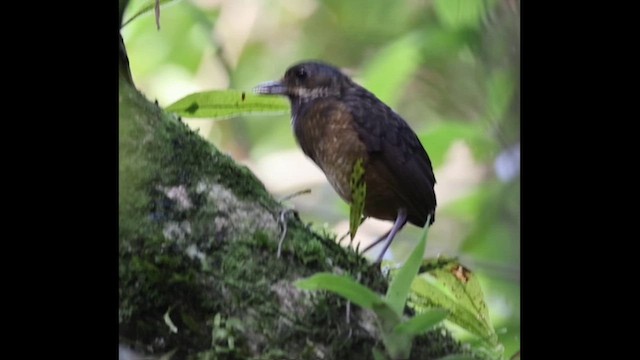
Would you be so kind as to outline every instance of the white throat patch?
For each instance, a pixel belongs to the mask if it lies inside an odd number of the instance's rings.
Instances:
[[[295,87],[297,88],[292,89],[292,95],[299,97],[301,100],[305,101],[312,100],[317,98],[324,97],[332,95],[339,95],[339,92],[333,92],[328,88],[325,87],[321,88],[306,89],[308,88]]]

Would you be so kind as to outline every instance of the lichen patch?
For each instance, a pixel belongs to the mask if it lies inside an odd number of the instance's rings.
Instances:
[[[177,243],[183,243],[186,239],[191,233],[191,224],[187,221],[178,222],[174,221],[170,221],[164,224],[163,230],[163,234],[166,238],[174,241]]]
[[[159,190],[163,192],[168,198],[176,202],[177,209],[183,211],[187,210],[193,207],[193,205],[188,195],[187,189],[183,184],[178,186],[168,187],[158,186]]]
[[[234,193],[227,188],[219,184],[213,183],[200,182],[196,186],[197,193],[206,195],[207,199],[215,204],[218,216],[212,220],[216,227],[216,232],[229,235],[229,238],[234,238],[234,234],[246,233],[259,230],[276,239],[280,230],[276,219],[273,214],[262,206],[254,202],[240,200]]]

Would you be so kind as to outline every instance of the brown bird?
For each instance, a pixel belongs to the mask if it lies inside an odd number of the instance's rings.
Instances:
[[[386,239],[383,249],[376,262],[380,262],[396,234],[403,228],[407,221],[422,228],[429,218],[429,226],[435,219],[436,198],[434,188],[436,182],[430,159],[421,143],[406,121],[369,91],[354,82],[335,67],[321,62],[303,62],[290,67],[282,80],[259,84],[254,90],[257,94],[271,94],[288,96],[291,104],[292,124],[296,139],[305,154],[319,166],[340,197],[348,203],[352,203],[351,175],[357,159],[364,161],[366,192],[363,216],[394,221],[392,229],[362,251],[364,252]]]

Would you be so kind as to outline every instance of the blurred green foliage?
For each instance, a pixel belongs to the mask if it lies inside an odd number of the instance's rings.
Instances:
[[[157,99],[163,107],[193,92],[221,89],[249,90],[262,81],[279,79],[287,67],[302,60],[319,59],[341,67],[405,118],[416,132],[430,155],[435,169],[439,202],[426,256],[434,258],[443,248],[447,256],[455,256],[476,274],[485,294],[491,319],[508,358],[520,348],[520,173],[519,169],[520,107],[519,79],[520,61],[520,5],[518,0],[423,0],[389,1],[353,0],[175,0],[162,7],[159,32],[156,27],[153,11],[140,16],[122,29],[135,83],[150,99]],[[265,117],[244,117],[214,122],[200,120],[189,122],[219,148],[239,160],[257,161],[274,152],[296,148],[288,115]],[[403,260],[417,242],[419,231],[406,229],[402,232],[413,240],[393,243],[394,255]],[[471,153],[473,163],[451,171],[457,160],[454,149],[462,145]],[[349,208],[336,196],[329,207],[343,219],[349,219]],[[146,5],[144,0],[132,0],[124,17],[125,21]],[[316,221],[327,221],[327,214],[304,212],[303,217]],[[473,340],[470,334],[459,333],[464,339]],[[446,196],[452,186],[457,190]]]

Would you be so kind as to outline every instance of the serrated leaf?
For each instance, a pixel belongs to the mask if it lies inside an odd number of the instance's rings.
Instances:
[[[439,261],[430,263],[428,271],[419,275],[412,284],[408,303],[417,313],[421,313],[428,309],[435,307],[446,309],[449,313],[447,319],[478,336],[493,346],[497,345],[497,336],[489,320],[487,307],[477,279],[473,274],[454,260]]]
[[[391,281],[385,299],[393,310],[398,314],[402,314],[412,282],[417,275],[424,253],[429,226],[425,226],[423,233],[417,245],[401,269],[399,269]]]
[[[393,331],[400,334],[413,335],[418,335],[423,333],[443,321],[447,316],[447,311],[440,309],[431,309],[426,312],[416,315],[407,321],[400,324]]]
[[[417,279],[412,286],[412,293],[409,295],[408,306],[414,309],[417,314],[436,307],[443,308],[449,311],[448,320],[460,326],[475,335],[484,338],[487,336],[487,331],[481,322],[476,319],[473,314],[450,298],[437,287],[423,279]]]
[[[273,96],[258,96],[244,91],[236,90],[216,90],[196,93],[187,96],[166,107],[165,110],[186,117],[193,118],[225,119],[237,116],[260,113],[265,114],[284,114],[290,111],[290,107],[289,102],[285,98]]]
[[[350,208],[350,236],[353,241],[363,216],[366,194],[366,184],[364,180],[365,171],[363,159],[358,159],[355,163],[351,175],[350,184],[352,200]]]
[[[308,278],[296,281],[295,285],[300,288],[306,290],[323,290],[330,291],[339,295],[363,308],[373,309],[374,304],[383,302],[382,298],[376,293],[346,276],[340,276],[329,273],[317,273]]]
[[[446,287],[451,291],[456,299],[460,304],[476,314],[485,324],[487,327],[491,327],[489,319],[488,309],[484,300],[484,296],[481,288],[476,276],[468,269],[456,262],[453,262],[442,268],[432,271],[431,274],[439,280]]]

